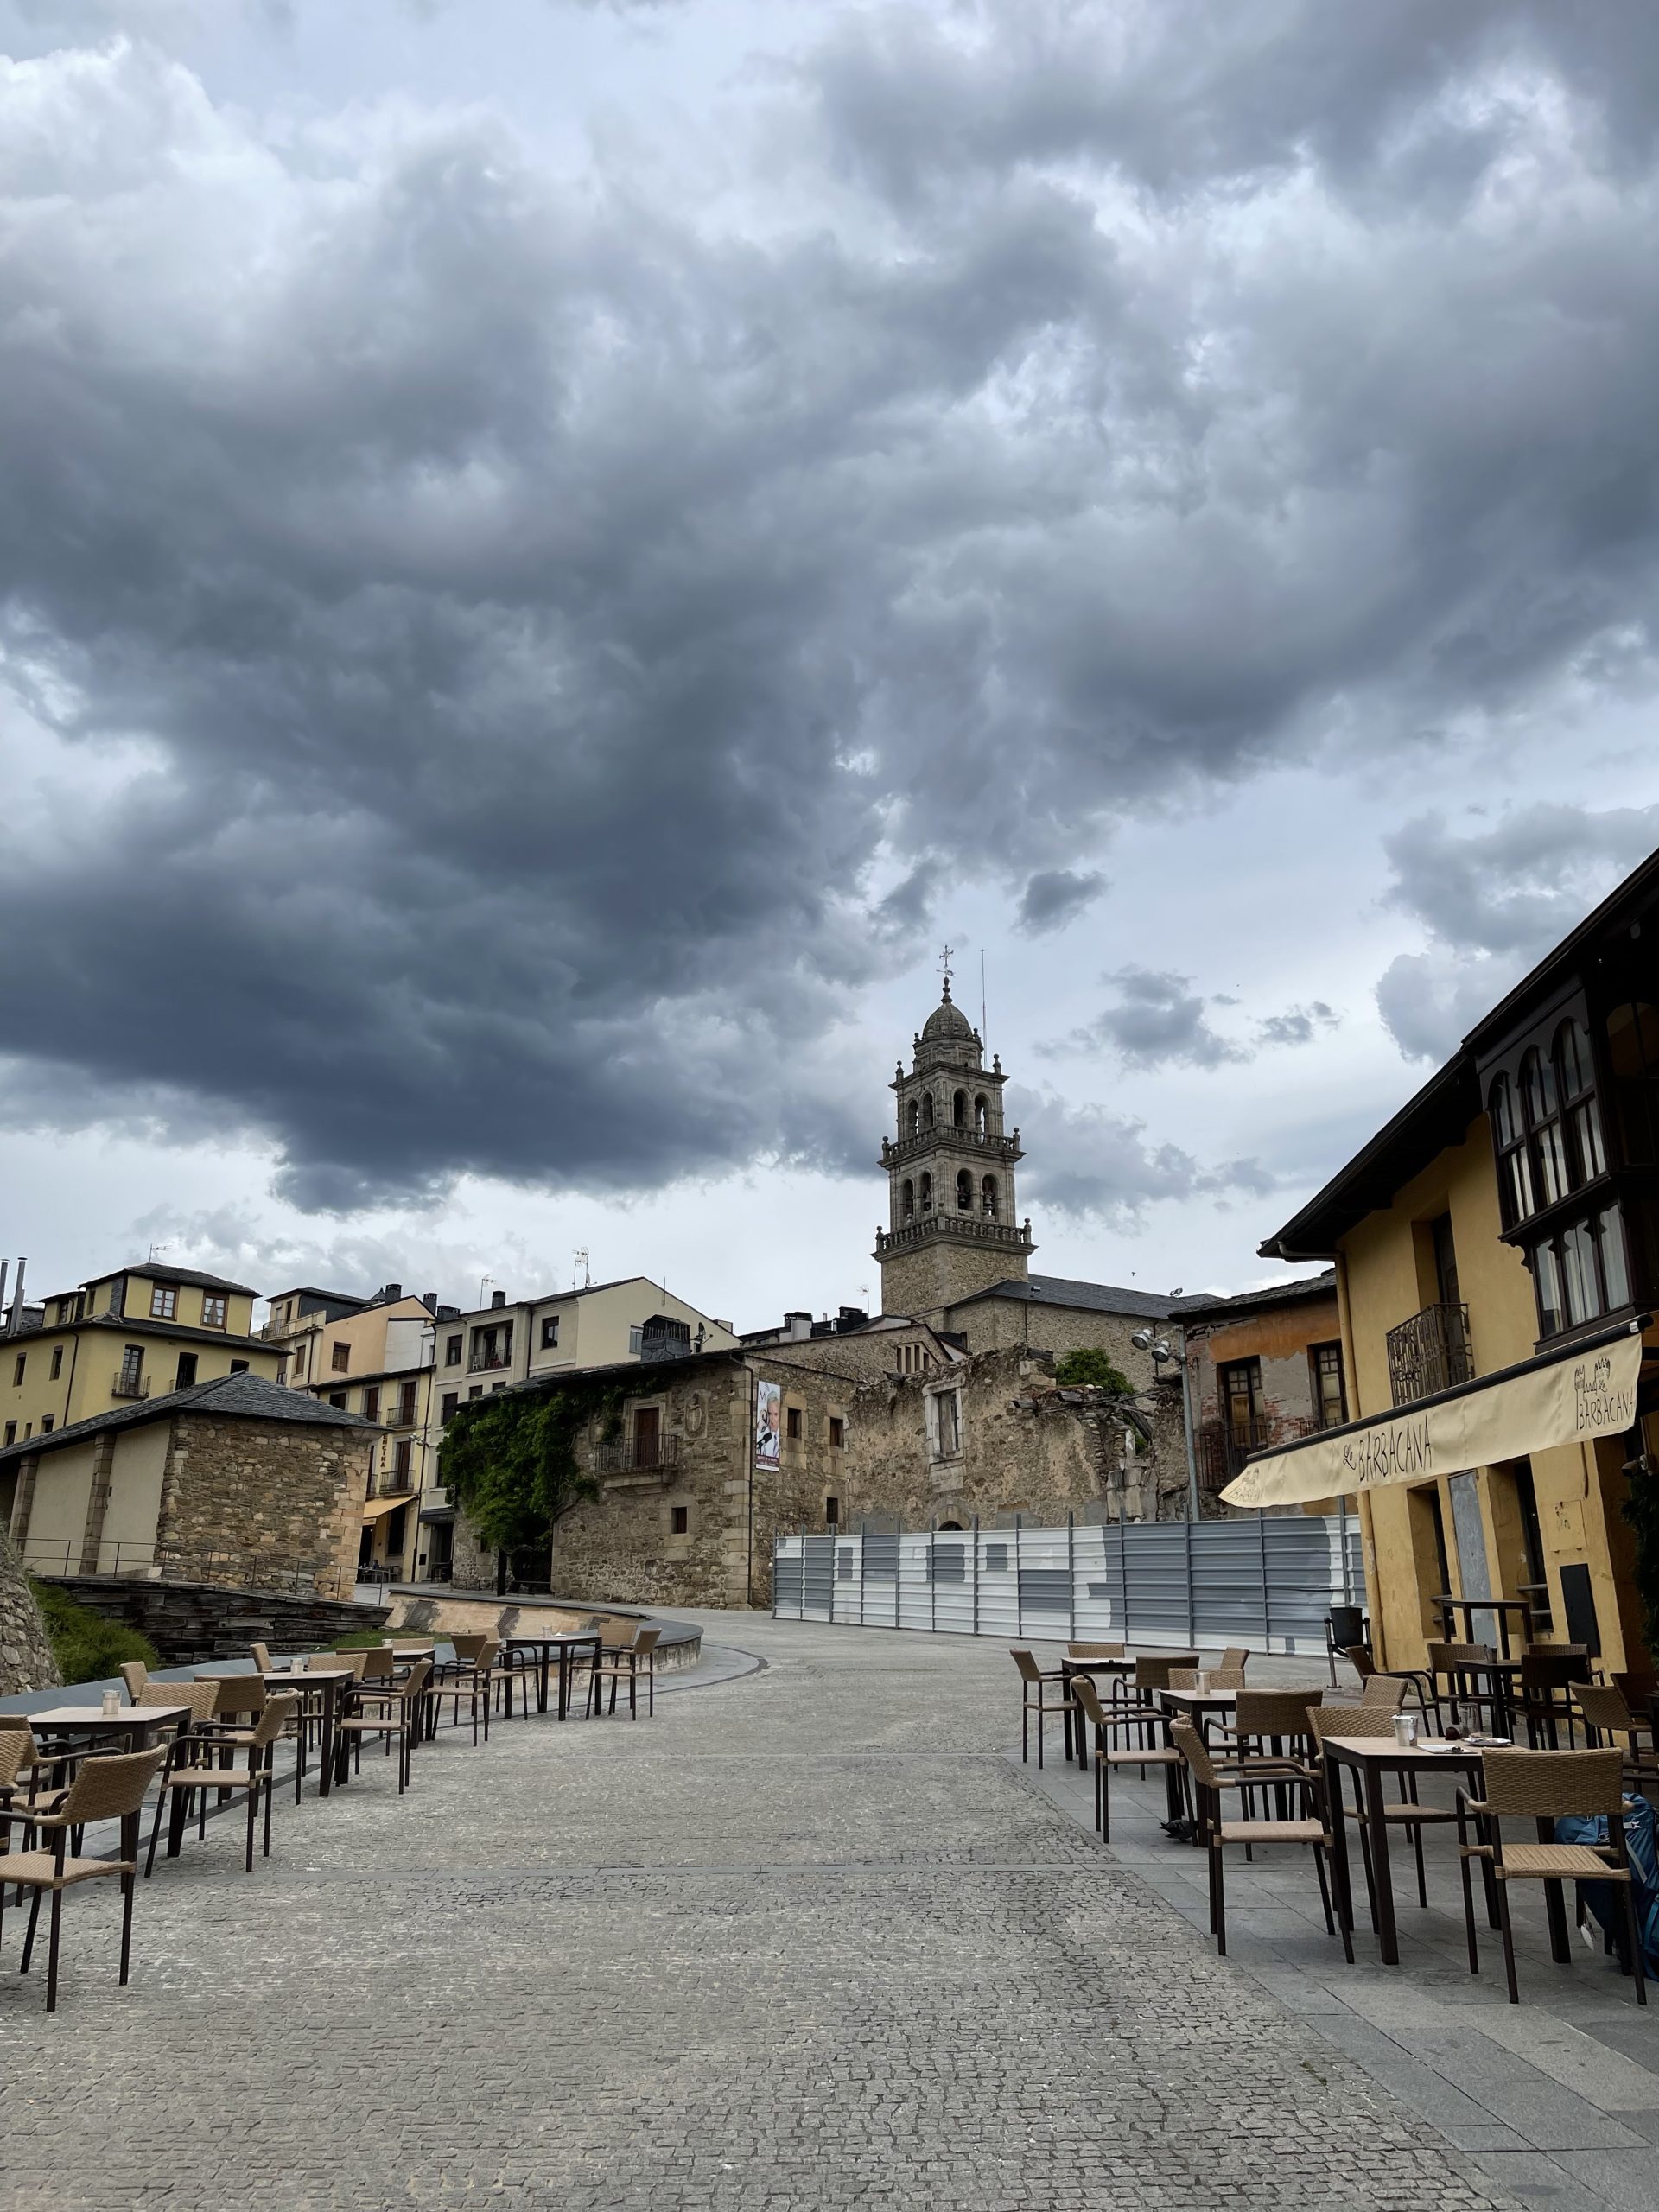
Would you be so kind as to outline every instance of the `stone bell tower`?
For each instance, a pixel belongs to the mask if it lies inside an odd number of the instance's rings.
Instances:
[[[1000,1281],[1026,1279],[1033,1244],[1029,1222],[1020,1223],[1015,1213],[1015,1165],[1022,1156],[1018,1129],[1004,1133],[1001,1058],[983,1067],[982,1039],[951,997],[948,966],[940,1003],[914,1040],[912,1069],[896,1069],[897,1136],[882,1141],[881,1164],[889,1176],[889,1226],[878,1231],[874,1256],[880,1267],[884,1313],[932,1318],[957,1300]]]

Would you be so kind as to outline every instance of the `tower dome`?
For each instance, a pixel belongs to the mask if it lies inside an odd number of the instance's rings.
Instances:
[[[944,981],[941,1004],[929,1017],[921,1033],[924,1041],[938,1041],[950,1039],[973,1042],[976,1033],[969,1020],[951,1000],[949,978]]]

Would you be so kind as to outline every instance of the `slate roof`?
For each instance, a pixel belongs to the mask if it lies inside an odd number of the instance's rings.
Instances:
[[[250,1287],[212,1274],[172,1266],[159,1261],[134,1262],[121,1268],[107,1270],[87,1279],[81,1287],[111,1280],[118,1274],[135,1274],[156,1281],[195,1287],[207,1290],[236,1294],[258,1298],[264,1294]]]
[[[1328,1268],[1314,1275],[1291,1279],[1238,1294],[1183,1298],[1175,1303],[1183,1318],[1198,1319],[1212,1314],[1218,1315],[1336,1296],[1336,1270]]]
[[[176,1412],[200,1412],[220,1416],[273,1421],[331,1427],[357,1427],[378,1433],[379,1425],[249,1372],[229,1374],[127,1407],[113,1409],[0,1449],[0,1464],[28,1455],[56,1450],[106,1431],[139,1427]]]
[[[1162,1320],[1187,1304],[1199,1302],[1128,1288],[1033,1274],[1027,1281],[1007,1279],[969,1296],[951,1301],[950,1311],[989,1297],[1132,1316],[1150,1320]]]

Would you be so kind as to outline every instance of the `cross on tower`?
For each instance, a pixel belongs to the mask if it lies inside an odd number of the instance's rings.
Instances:
[[[949,998],[952,962],[955,950],[946,943],[938,957],[943,973],[944,995]]]

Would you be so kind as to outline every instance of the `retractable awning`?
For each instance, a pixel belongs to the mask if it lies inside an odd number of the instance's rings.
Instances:
[[[402,1495],[377,1497],[366,1500],[362,1509],[362,1519],[366,1523],[373,1522],[413,1503],[411,1496],[406,1493]]]
[[[1525,1456],[1533,1452],[1627,1431],[1636,1420],[1637,1381],[1643,1352],[1642,1332],[1652,1317],[1643,1315],[1599,1335],[1370,1419],[1357,1421],[1253,1457],[1221,1494],[1224,1503],[1245,1508],[1300,1504],[1390,1485],[1421,1482]]]

